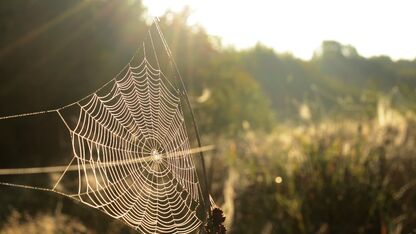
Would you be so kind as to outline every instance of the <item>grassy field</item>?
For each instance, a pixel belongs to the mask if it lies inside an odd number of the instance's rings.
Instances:
[[[308,122],[301,124],[280,124],[268,132],[252,131],[247,124],[238,138],[207,138],[203,141],[213,141],[218,147],[217,151],[207,156],[211,190],[218,206],[222,207],[227,218],[226,224],[230,233],[398,233],[411,233],[415,231],[416,223],[416,140],[416,116],[411,113],[401,113],[387,106],[379,104],[376,118],[364,121],[344,121],[327,120],[316,123]],[[119,232],[128,233],[133,231],[116,222],[109,222],[98,228],[99,222],[89,222],[85,219],[80,219],[74,213],[62,212],[62,203],[55,203],[53,209],[29,213],[13,210],[1,226],[1,233],[84,233]]]
[[[214,172],[217,176],[213,188],[217,196],[224,198],[223,207],[227,215],[227,223],[232,233],[262,233],[413,233],[416,226],[416,140],[416,117],[410,113],[401,113],[379,103],[377,117],[368,121],[329,120],[316,123],[307,123],[295,126],[281,124],[270,133],[255,133],[248,129],[238,140],[234,140],[224,145],[219,155],[228,155],[224,163],[225,167],[217,170],[228,170],[227,179],[222,178],[223,174]]]

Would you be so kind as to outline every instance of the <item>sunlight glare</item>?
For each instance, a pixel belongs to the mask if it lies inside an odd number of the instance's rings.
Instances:
[[[217,0],[207,1],[197,1],[183,0],[169,1],[165,0],[157,1],[144,0],[144,4],[149,8],[149,13],[154,16],[160,16],[168,9],[175,11],[181,10],[184,6],[189,5],[192,11],[192,15],[189,20],[189,24],[201,24],[210,34],[222,37],[225,44],[241,48],[252,46],[259,42],[272,47],[278,52],[289,52],[301,58],[308,59],[312,56],[314,51],[320,45],[323,40],[335,40],[343,44],[350,44],[357,48],[359,53],[365,56],[371,56],[385,54],[397,59],[402,58],[414,59],[416,48],[416,33],[413,29],[413,24],[416,20],[416,14],[412,14],[416,6],[416,2],[403,0],[393,1],[360,1],[356,0],[348,1],[331,1],[327,0],[307,1],[303,0],[285,1],[268,1],[264,0],[252,1],[221,1]]]

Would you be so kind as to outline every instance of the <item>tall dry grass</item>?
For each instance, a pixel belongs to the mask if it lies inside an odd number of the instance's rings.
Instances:
[[[228,227],[232,233],[411,233],[416,231],[416,116],[411,113],[398,112],[382,101],[378,106],[377,118],[363,121],[349,120],[337,121],[329,120],[316,123],[308,122],[301,125],[280,125],[270,133],[259,133],[247,129],[238,139],[228,140],[219,140],[220,149],[216,156],[218,160],[213,160],[215,178],[212,187],[213,193],[221,200],[226,214]]]

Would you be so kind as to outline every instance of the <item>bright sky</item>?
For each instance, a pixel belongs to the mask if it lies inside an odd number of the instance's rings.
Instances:
[[[251,46],[259,42],[274,48],[278,52],[290,52],[300,58],[309,59],[323,40],[334,40],[354,46],[360,54],[365,56],[388,55],[394,59],[404,58],[409,59],[416,59],[416,1],[409,0],[267,0],[246,1],[242,0],[144,0],[144,4],[148,7],[149,13],[153,16],[160,16],[168,9],[175,11],[182,9],[185,5],[189,5],[193,13],[189,20],[190,24],[201,24],[209,34],[220,36],[225,44],[231,44],[238,48],[243,48]]]

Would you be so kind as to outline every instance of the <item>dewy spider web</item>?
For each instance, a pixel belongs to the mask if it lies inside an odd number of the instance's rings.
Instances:
[[[181,101],[186,93],[181,79],[182,87],[176,85],[170,76],[175,76],[176,65],[171,57],[171,53],[155,21],[152,26],[156,33],[149,30],[147,38],[138,53],[117,76],[95,92],[77,102],[55,110],[13,116],[9,118],[53,112],[57,112],[70,132],[74,156],[71,162],[65,169],[52,189],[44,189],[27,186],[22,187],[53,191],[80,201],[87,205],[100,210],[112,217],[123,221],[132,227],[144,233],[190,233],[202,225],[201,209],[206,210],[201,205],[208,196],[204,196],[199,182],[192,153],[204,151],[191,149]],[[71,170],[77,171],[78,185],[73,193],[59,191],[63,180]],[[66,108],[78,108],[79,112],[77,121],[72,123],[62,114]],[[155,48],[155,34],[160,41],[165,53],[164,68],[174,68],[173,70],[163,69],[161,56]]]

